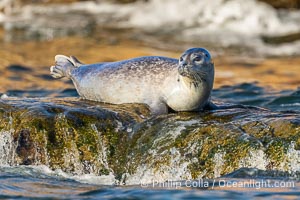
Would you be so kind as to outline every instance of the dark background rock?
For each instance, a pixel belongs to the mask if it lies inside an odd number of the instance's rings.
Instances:
[[[287,9],[299,9],[300,7],[300,0],[258,0],[265,2],[278,9],[282,8]],[[83,1],[88,1],[86,0],[21,0],[22,3],[69,3]],[[118,3],[131,3],[139,1],[148,1],[146,0],[106,0],[108,1]]]
[[[280,8],[287,9],[299,9],[300,7],[300,0],[259,0],[265,2],[269,4],[275,8],[280,9]]]

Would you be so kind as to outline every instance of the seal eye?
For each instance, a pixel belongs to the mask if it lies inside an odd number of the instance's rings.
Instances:
[[[181,56],[179,60],[181,63],[183,60],[183,58]]]
[[[193,60],[196,62],[198,62],[202,61],[202,56],[196,56]]]

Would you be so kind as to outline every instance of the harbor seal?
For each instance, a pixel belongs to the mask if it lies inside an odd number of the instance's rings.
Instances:
[[[73,82],[77,91],[82,98],[90,100],[115,104],[132,103],[143,103],[149,106],[153,114],[160,114],[167,113],[169,108],[175,111],[197,111],[209,106],[213,105],[210,101],[210,97],[213,86],[214,78],[214,65],[210,54],[205,48],[192,48],[185,51],[178,59],[156,56],[149,56],[114,62],[107,62],[87,65],[82,63],[73,56],[69,57],[61,55],[55,56],[56,65],[50,67],[51,75],[55,78],[60,78],[65,77],[70,78]]]

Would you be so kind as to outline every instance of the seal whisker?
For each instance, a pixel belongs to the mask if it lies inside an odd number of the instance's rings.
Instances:
[[[197,76],[198,76],[200,80],[205,81],[206,81],[206,76],[207,78],[208,74],[203,72],[197,72]]]

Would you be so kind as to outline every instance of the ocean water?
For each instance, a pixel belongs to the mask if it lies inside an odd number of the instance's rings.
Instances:
[[[244,83],[231,86],[223,86],[217,89],[213,90],[212,97],[221,101],[229,102],[239,104],[256,106],[260,107],[267,108],[273,111],[279,111],[286,112],[291,111],[296,112],[300,112],[300,88],[293,90],[284,90],[280,91],[270,90],[266,88],[258,86],[256,83]]]
[[[60,171],[52,171],[45,166],[26,166],[8,167],[2,166],[0,169],[0,198],[3,199],[92,199],[105,199],[109,200],[124,199],[138,200],[147,199],[168,199],[172,200],[177,199],[251,199],[297,199],[300,194],[298,181],[291,177],[284,177],[279,179],[267,177],[243,178],[230,178],[226,177],[222,178],[207,180],[194,180],[172,181],[167,181],[163,183],[154,183],[126,186],[116,186],[99,184],[96,180],[102,178],[90,175],[89,178],[82,176],[72,176]]]

